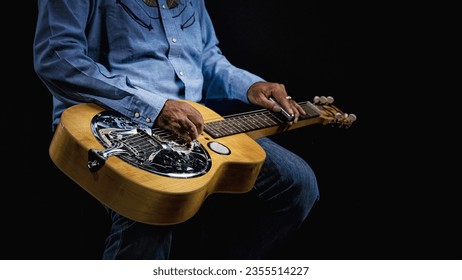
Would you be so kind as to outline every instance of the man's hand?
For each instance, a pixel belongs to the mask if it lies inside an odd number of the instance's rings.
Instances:
[[[187,142],[197,139],[202,132],[204,128],[204,120],[200,112],[189,104],[185,102],[173,100],[167,100],[162,110],[156,120],[156,124],[160,127],[167,129],[172,131],[181,137]]]
[[[293,120],[289,122],[289,124],[296,123],[300,115],[305,115],[306,113],[301,106],[290,97],[287,93],[283,84],[268,82],[257,82],[252,85],[249,89],[247,95],[249,101],[253,104],[261,106],[275,112],[280,112],[281,108],[277,103],[279,103],[283,108],[286,112],[293,116]],[[277,102],[276,103],[268,98],[273,97]]]

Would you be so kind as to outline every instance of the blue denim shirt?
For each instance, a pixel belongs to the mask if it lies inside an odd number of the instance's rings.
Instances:
[[[55,127],[63,110],[72,105],[83,102],[91,102],[119,112],[144,125],[152,126],[167,99],[185,99],[199,102],[205,98],[224,98],[237,99],[247,103],[247,91],[251,84],[263,79],[231,64],[220,51],[214,29],[203,0],[180,0],[177,6],[169,8],[165,0],[158,0],[158,6],[145,4],[153,1],[132,0],[38,0],[39,11],[34,44],[34,68],[53,96],[53,127]]]

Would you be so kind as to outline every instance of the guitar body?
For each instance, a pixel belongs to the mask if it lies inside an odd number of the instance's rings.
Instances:
[[[98,200],[112,209],[131,219],[144,223],[162,225],[175,224],[185,221],[193,216],[199,209],[206,198],[213,193],[242,193],[250,191],[254,184],[262,166],[265,156],[264,150],[249,136],[245,132],[215,139],[204,131],[197,140],[201,147],[208,156],[210,165],[206,172],[190,177],[181,177],[167,176],[148,171],[131,164],[122,158],[116,156],[108,158],[98,170],[92,172],[89,168],[89,151],[107,148],[95,136],[91,128],[91,124],[94,117],[106,110],[94,104],[79,104],[65,110],[51,142],[49,149],[50,157],[60,170]],[[206,122],[224,119],[220,115],[204,106],[193,102],[188,102],[201,112]],[[228,153],[223,153],[222,149],[216,149],[211,143],[227,148]]]

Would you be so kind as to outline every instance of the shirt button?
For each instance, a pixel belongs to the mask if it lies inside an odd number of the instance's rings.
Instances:
[[[184,74],[181,70],[179,73],[180,76],[183,76]]]
[[[165,4],[163,4],[162,7],[164,10],[166,8]]]
[[[152,122],[151,121],[151,119],[149,117],[144,120],[148,123]]]
[[[140,117],[140,113],[138,112],[136,112],[135,115],[136,118]]]
[[[173,44],[174,43],[178,42],[177,41],[177,40],[174,36],[172,39]]]

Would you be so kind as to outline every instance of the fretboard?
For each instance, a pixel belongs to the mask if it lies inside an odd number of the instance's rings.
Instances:
[[[288,122],[283,116],[277,113],[274,113],[266,109],[257,110],[248,112],[225,116],[223,120],[211,122],[205,124],[205,131],[214,138],[218,138],[227,136],[266,128],[276,126],[284,125]],[[305,111],[307,115],[300,115],[299,119],[301,120],[320,116],[321,112],[318,107],[307,101],[303,102],[298,103]]]

